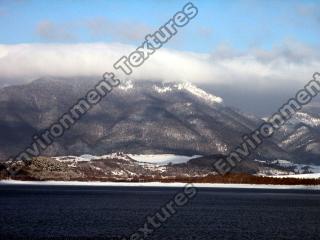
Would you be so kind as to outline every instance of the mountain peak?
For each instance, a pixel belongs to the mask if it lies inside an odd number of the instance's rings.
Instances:
[[[151,88],[148,90],[152,90],[155,92],[159,94],[165,94],[181,92],[183,91],[196,97],[208,103],[222,103],[223,99],[222,98],[206,92],[195,85],[189,82],[158,82],[156,81],[147,83],[147,81],[140,81],[134,82],[131,80],[126,80],[121,82],[123,83],[118,88],[126,92],[130,90],[134,90],[135,87],[137,82],[139,83],[139,87],[146,88]]]
[[[208,101],[214,103],[222,103],[223,101],[223,99],[214,95],[210,94],[203,90],[188,82],[184,82],[182,83],[176,84],[175,87],[179,90],[185,90],[198,97],[204,99],[202,100]]]

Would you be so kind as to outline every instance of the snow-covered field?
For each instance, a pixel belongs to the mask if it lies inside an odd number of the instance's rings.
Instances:
[[[67,162],[86,162],[91,160],[106,159],[111,159],[115,158],[120,159],[127,160],[130,158],[139,162],[153,164],[162,166],[170,163],[175,164],[183,163],[187,162],[191,159],[195,158],[200,157],[200,155],[190,156],[179,155],[169,154],[151,154],[153,155],[134,154],[112,153],[112,154],[97,156],[89,155],[89,154],[78,156],[65,156],[53,157],[55,160]]]
[[[272,177],[285,178],[290,178],[305,179],[316,179],[320,178],[320,173],[312,173],[308,174],[301,174],[285,175],[276,175]]]
[[[98,186],[133,187],[183,187],[188,183],[164,183],[158,182],[138,183],[116,182],[89,182],[67,181],[43,181],[39,182],[35,181],[28,181],[6,180],[1,180],[0,185],[42,185],[47,186],[45,185],[64,186]],[[260,189],[299,189],[316,190],[320,190],[320,185],[315,186],[295,185],[275,185],[241,184],[222,184],[200,183],[196,183],[192,185],[199,188],[227,188]]]
[[[177,155],[169,154],[162,154],[148,155],[144,155],[128,154],[129,157],[137,161],[142,162],[155,164],[160,165],[166,165],[170,163],[175,164],[183,163],[187,162],[191,159],[195,158],[200,157],[200,155],[190,156]]]

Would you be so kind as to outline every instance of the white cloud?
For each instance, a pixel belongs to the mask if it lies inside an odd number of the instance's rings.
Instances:
[[[276,48],[270,51],[252,50],[246,53],[238,53],[230,48],[219,49],[211,54],[203,54],[177,51],[168,49],[161,49],[149,58],[143,66],[134,69],[134,73],[130,77],[136,79],[152,79],[168,81],[188,81],[201,84],[226,85],[235,87],[239,86],[251,89],[271,90],[275,87],[282,87],[302,84],[311,79],[313,72],[320,71],[320,57],[315,49],[294,43],[289,43],[282,47]],[[0,45],[0,76],[4,79],[16,79],[28,81],[46,76],[68,77],[77,76],[99,76],[107,71],[112,71],[119,75],[119,72],[114,70],[112,66],[122,55],[127,55],[136,48],[130,45],[94,43],[92,44],[34,44]]]

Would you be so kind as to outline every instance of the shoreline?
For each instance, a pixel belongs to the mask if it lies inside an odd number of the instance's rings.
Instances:
[[[7,185],[22,185],[45,186],[94,186],[117,187],[177,187],[183,187],[189,183],[177,182],[170,183],[156,182],[107,182],[89,181],[85,182],[79,181],[31,181],[9,180],[0,180],[0,186]],[[222,188],[228,189],[232,188],[247,189],[283,189],[320,190],[320,185],[283,185],[261,184],[239,184],[217,183],[193,183],[194,186],[198,188]]]

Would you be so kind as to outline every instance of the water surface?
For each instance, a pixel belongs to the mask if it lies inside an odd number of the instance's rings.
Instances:
[[[182,191],[182,188],[147,187],[59,186],[4,185],[0,185],[0,239],[114,239],[118,236],[124,235],[128,236],[144,225],[146,216],[155,214],[158,209],[172,199],[175,194]],[[218,239],[250,240],[291,239],[303,240],[320,238],[320,191],[293,190],[249,189],[214,189],[200,188],[197,196],[186,205],[179,208],[177,213],[151,235],[149,239],[165,240]]]

